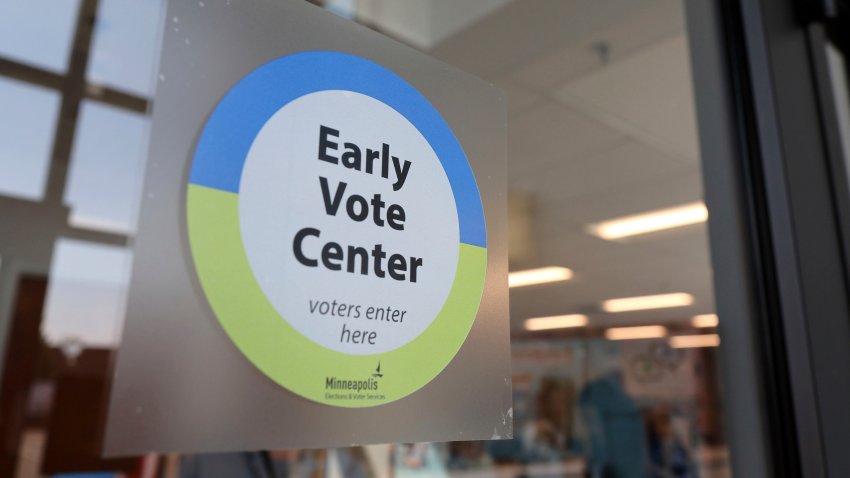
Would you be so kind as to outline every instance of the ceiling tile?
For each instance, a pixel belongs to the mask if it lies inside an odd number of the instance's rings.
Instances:
[[[603,66],[606,61],[617,61],[637,51],[665,38],[680,34],[684,31],[684,17],[681,0],[652,0],[640,2],[642,7],[623,18],[611,16],[611,22],[608,26],[593,31],[582,37],[551,52],[534,59],[516,69],[510,77],[521,83],[541,91],[547,92],[568,81],[589,73]]]
[[[509,178],[535,177],[545,173],[546,162],[563,161],[591,154],[617,143],[623,138],[621,134],[593,120],[588,119],[554,103],[547,103],[531,110],[509,122],[508,144],[509,156],[508,166]]]
[[[583,156],[547,162],[539,167],[543,169],[536,174],[533,189],[541,201],[557,203],[568,201],[586,195],[602,194],[635,183],[639,183],[661,177],[669,178],[670,174],[685,171],[693,167],[672,161],[666,156],[650,147],[632,140],[622,140],[608,148]]]
[[[671,156],[685,162],[695,163],[699,160],[692,84],[687,39],[682,35],[659,42],[624,59],[613,62],[591,74],[569,83],[558,89],[555,94],[558,100],[576,111],[580,111],[621,132],[657,148]]]
[[[546,101],[552,101],[535,92],[532,89],[507,79],[503,79],[495,81],[495,86],[503,92],[507,99],[509,117],[513,116],[528,110],[533,106],[537,106]]]

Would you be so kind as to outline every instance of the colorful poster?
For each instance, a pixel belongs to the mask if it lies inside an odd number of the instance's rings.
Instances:
[[[512,434],[507,269],[505,103],[496,88],[414,50],[300,0],[170,2],[163,43],[125,324],[116,365],[104,448],[109,455],[158,451],[198,452],[350,446],[362,444],[511,438]]]
[[[189,243],[200,284],[219,322],[242,353],[272,380],[303,397],[325,404],[347,407],[374,406],[402,398],[425,385],[445,367],[462,345],[476,316],[486,274],[486,228],[479,190],[463,149],[439,112],[411,84],[382,66],[358,56],[332,51],[309,51],[281,57],[254,70],[229,90],[208,119],[196,148],[188,178],[186,212]],[[306,360],[312,366],[294,371],[289,364]]]

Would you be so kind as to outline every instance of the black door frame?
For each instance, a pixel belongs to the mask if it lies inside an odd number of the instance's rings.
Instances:
[[[833,0],[688,0],[688,17],[700,129],[706,197],[711,216],[709,226],[722,347],[724,381],[727,388],[727,420],[735,477],[850,477],[850,309],[848,281],[850,274],[850,195],[827,68],[825,44],[842,8]]]

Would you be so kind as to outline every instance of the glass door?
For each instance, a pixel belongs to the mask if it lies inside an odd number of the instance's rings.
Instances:
[[[846,290],[839,257],[845,257],[825,163],[810,167],[821,149],[818,117],[793,114],[817,109],[816,96],[803,97],[809,70],[790,60],[808,59],[806,50],[781,51],[780,35],[803,32],[786,1],[779,6],[731,1],[651,0],[524,1],[516,0],[318,0],[310,3],[382,33],[494,84],[505,94],[507,123],[513,407],[513,438],[491,441],[373,445],[333,450],[240,450],[222,454],[184,455],[163,449],[146,456],[103,459],[100,453],[111,360],[120,339],[152,97],[161,76],[156,65],[160,31],[181,28],[178,18],[164,18],[164,1],[73,0],[0,3],[0,299],[0,437],[0,475],[26,477],[97,473],[109,476],[213,477],[236,476],[435,476],[704,477],[841,476],[847,419],[846,330]],[[227,8],[231,0],[203,0],[201,8]],[[797,127],[811,143],[795,145]]]

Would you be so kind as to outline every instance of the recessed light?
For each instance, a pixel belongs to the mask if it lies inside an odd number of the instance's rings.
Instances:
[[[718,316],[715,314],[703,314],[692,317],[691,323],[693,327],[698,328],[707,328],[716,327],[719,322]]]
[[[588,322],[588,316],[581,314],[571,314],[567,315],[563,315],[531,318],[526,320],[524,324],[526,330],[533,331],[580,327],[586,326]]]
[[[605,300],[602,304],[602,309],[606,312],[612,313],[664,308],[688,306],[693,304],[694,300],[693,295],[686,293],[670,293],[666,294],[621,298]]]
[[[663,326],[657,325],[652,325],[648,326],[622,327],[610,328],[605,331],[605,337],[610,340],[624,340],[645,339],[666,337],[667,333],[667,329]]]
[[[697,202],[660,210],[618,218],[590,225],[586,228],[590,233],[606,240],[615,240],[648,233],[680,227],[705,222],[708,217],[708,211],[703,202]]]
[[[720,343],[720,337],[716,334],[701,334],[698,335],[674,336],[670,338],[670,346],[673,348],[689,348],[712,347],[717,347]]]
[[[564,267],[551,266],[540,268],[513,272],[509,273],[509,287],[520,287],[560,281],[565,281],[573,278],[573,272],[569,269]]]

